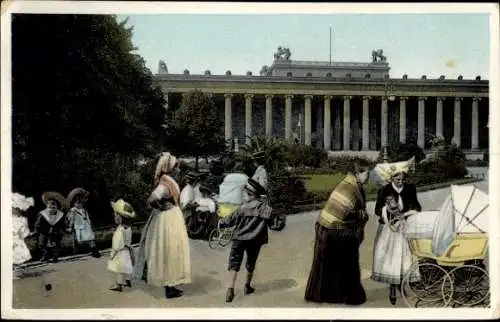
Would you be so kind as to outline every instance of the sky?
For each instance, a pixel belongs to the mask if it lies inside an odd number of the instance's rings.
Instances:
[[[162,14],[158,15],[118,15],[119,21],[129,16],[128,25],[134,27],[133,40],[139,52],[145,59],[149,68],[156,74],[160,58],[165,61],[170,73],[182,73],[187,68],[191,74],[203,74],[206,69],[215,74],[223,74],[229,69],[233,75],[244,75],[248,70],[257,75],[262,65],[271,65],[276,48],[280,45],[291,49],[291,60],[313,60],[328,61],[330,54],[329,31],[332,27],[332,61],[370,62],[373,49],[382,49],[391,68],[390,77],[401,77],[406,74],[411,78],[419,78],[423,75],[433,79],[443,75],[447,78],[455,78],[462,74],[467,79],[480,75],[484,79],[488,79],[490,35],[488,14],[305,14],[261,15],[212,14],[208,15],[194,14]]]
[[[159,59],[165,60],[169,73],[182,73],[187,68],[191,74],[203,74],[205,70],[210,70],[212,74],[223,74],[229,69],[233,75],[242,75],[251,70],[255,76],[263,65],[271,65],[276,48],[280,45],[291,49],[291,60],[313,60],[328,61],[330,54],[329,31],[332,27],[332,61],[370,62],[372,49],[382,49],[391,68],[390,77],[401,77],[405,73],[410,78],[420,78],[423,74],[432,79],[443,75],[447,78],[455,78],[462,74],[466,80],[480,75],[484,79],[488,79],[490,48],[489,14],[284,14],[280,15],[272,14],[161,14],[156,15],[117,15],[120,21],[129,16],[128,26],[133,26],[133,41],[153,73],[157,73]],[[447,66],[451,60],[455,66]]]

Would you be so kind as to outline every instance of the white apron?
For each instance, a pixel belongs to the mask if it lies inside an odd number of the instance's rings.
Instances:
[[[395,232],[390,229],[387,218],[386,208],[382,208],[382,218],[385,224],[379,224],[374,247],[373,263],[371,279],[375,281],[383,283],[400,285],[412,264],[417,258],[412,254],[407,240],[400,229]],[[419,270],[415,270],[410,277],[410,282],[415,282],[420,280]]]
[[[145,252],[147,263],[147,283],[156,286],[173,286],[190,283],[191,279],[190,247],[184,217],[179,207],[174,207],[169,210],[154,214],[150,224],[147,230],[145,241]]]

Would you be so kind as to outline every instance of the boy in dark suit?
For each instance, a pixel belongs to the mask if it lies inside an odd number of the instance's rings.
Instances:
[[[234,295],[234,286],[243,258],[245,252],[247,256],[246,266],[247,272],[247,277],[244,289],[244,295],[252,294],[255,290],[251,285],[256,263],[260,250],[263,245],[268,243],[268,227],[271,223],[271,207],[262,200],[261,196],[265,195],[266,191],[259,183],[252,179],[249,179],[244,192],[245,202],[229,217],[220,220],[220,227],[234,226],[233,241],[230,253],[228,269],[230,273],[229,279],[230,279],[226,297],[226,302],[232,302]]]

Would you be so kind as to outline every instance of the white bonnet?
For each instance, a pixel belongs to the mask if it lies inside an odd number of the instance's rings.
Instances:
[[[22,211],[27,211],[30,207],[34,206],[34,199],[31,197],[26,197],[18,193],[12,193],[12,208],[16,208]]]
[[[175,166],[177,162],[177,158],[170,153],[168,152],[163,152],[161,155],[156,167],[155,176],[156,179],[159,179],[160,174],[163,172],[170,172]]]

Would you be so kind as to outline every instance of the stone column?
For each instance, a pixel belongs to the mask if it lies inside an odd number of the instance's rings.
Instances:
[[[304,135],[305,141],[305,145],[311,146],[311,105],[313,96],[311,95],[307,95],[305,96],[304,117],[304,123],[305,137]]]
[[[350,102],[351,96],[344,96],[343,113],[343,144],[342,148],[345,152],[347,149],[347,151],[351,150],[350,143]]]
[[[266,101],[265,114],[265,132],[267,137],[271,137],[272,135],[272,124],[273,120],[272,115],[272,101],[273,95],[266,95],[265,97]]]
[[[285,139],[288,140],[291,138],[292,126],[292,103],[293,95],[286,95],[285,98]]]
[[[478,126],[478,121],[479,117],[478,112],[478,103],[480,99],[479,97],[474,97],[472,103],[472,120],[471,124],[472,128],[471,135],[472,136],[471,141],[471,149],[474,150],[478,150],[479,148],[479,138],[478,134],[479,130]]]
[[[245,97],[245,128],[246,144],[250,144],[251,143],[252,129],[252,106],[253,94],[246,94]]]
[[[442,138],[444,137],[443,132],[443,97],[437,97],[436,114],[436,137]]]
[[[363,110],[362,115],[363,119],[362,126],[362,150],[367,151],[369,150],[369,103],[370,97],[368,96],[364,96],[363,99]]]
[[[461,103],[462,99],[461,97],[457,97],[455,98],[454,109],[454,133],[453,142],[459,147],[460,147],[461,139]]]
[[[388,102],[387,97],[382,97],[381,106],[381,148],[382,148],[388,145]]]
[[[400,97],[400,110],[399,115],[400,119],[399,124],[399,132],[400,142],[402,143],[406,143],[406,102],[408,98],[406,97]]]
[[[330,104],[331,96],[326,95],[324,98],[324,113],[323,117],[324,125],[324,148],[326,151],[330,151],[331,147],[331,111]]]
[[[231,100],[232,98],[232,94],[226,94],[224,95],[225,99],[225,140],[231,144],[232,136],[232,104]]]
[[[425,103],[426,97],[419,97],[418,100],[418,117],[417,138],[417,145],[423,149],[425,148]]]

